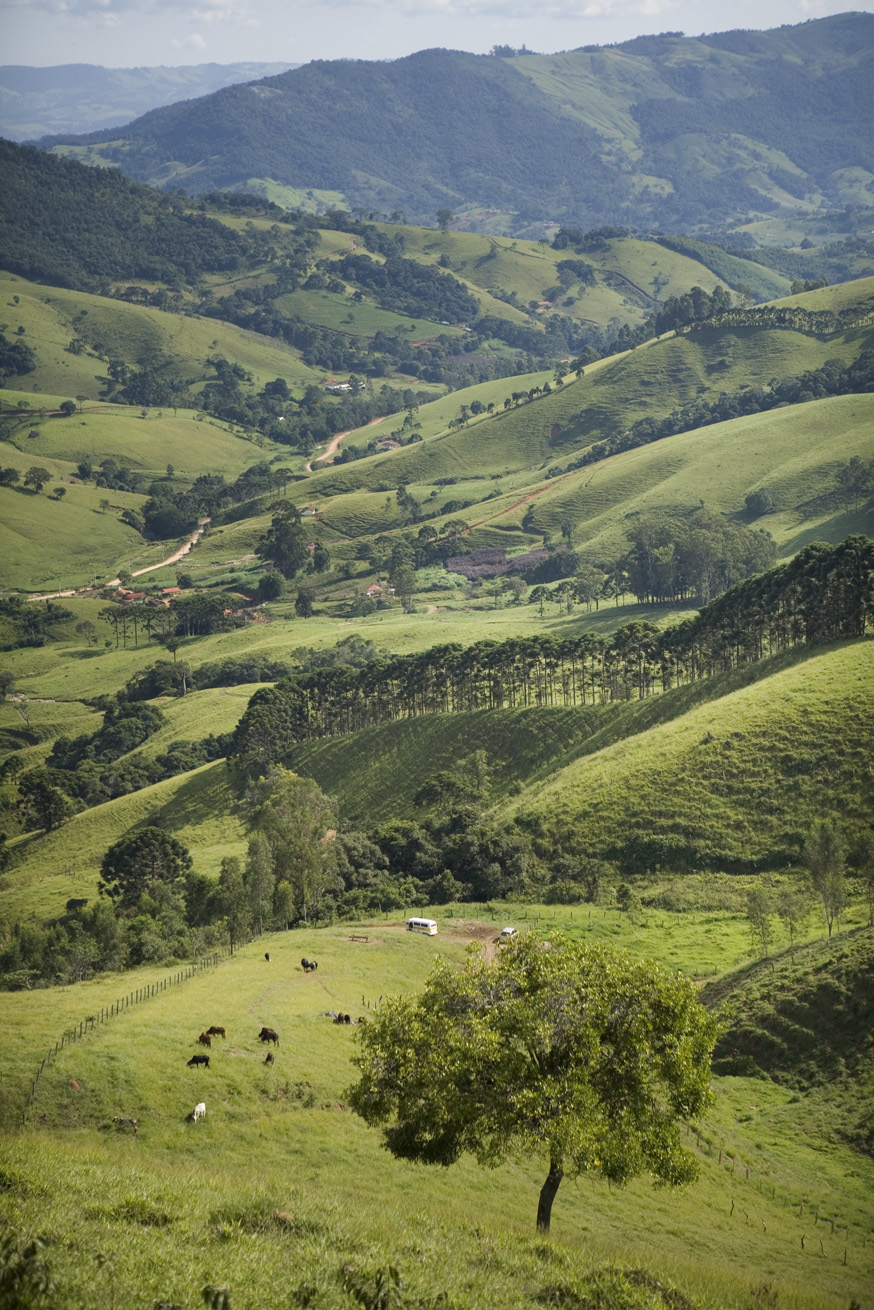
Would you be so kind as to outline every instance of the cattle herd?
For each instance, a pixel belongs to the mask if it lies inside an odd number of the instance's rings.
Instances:
[[[199,1045],[209,1050],[212,1044],[212,1039],[218,1037],[226,1041],[226,1031],[223,1026],[212,1025],[202,1031],[196,1040]],[[268,1046],[279,1046],[279,1035],[274,1028],[263,1026],[258,1035],[258,1040]],[[137,1133],[138,1123],[137,1119],[115,1116],[113,1122],[119,1130]],[[187,1061],[187,1068],[210,1068],[210,1056],[199,1051]],[[205,1103],[201,1101],[194,1108],[189,1117],[195,1123],[207,1113]],[[316,961],[302,958],[301,967],[307,974],[319,969]],[[337,1015],[332,1010],[331,1014],[335,1022],[344,1023],[356,1022],[348,1015]],[[264,1063],[273,1066],[275,1057],[273,1051],[268,1051]],[[270,955],[266,952],[265,961],[270,962]]]

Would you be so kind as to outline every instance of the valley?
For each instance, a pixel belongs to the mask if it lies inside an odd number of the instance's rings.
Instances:
[[[251,190],[213,190],[206,166],[177,175],[193,194],[153,189],[157,143],[190,113],[205,131],[205,99],[150,114],[150,134],[0,149],[0,694],[0,973],[5,1019],[0,1101],[0,1304],[19,1307],[426,1307],[561,1306],[603,1310],[846,1310],[874,1299],[871,946],[874,917],[874,644],[874,275],[865,208],[838,224],[823,170],[801,213],[781,197],[757,243],[718,237],[710,221],[620,226],[571,207],[554,224],[529,223],[530,195],[510,188],[522,161],[432,228],[377,209],[398,188],[397,159],[362,200],[336,175],[299,208],[280,208],[302,177],[247,169]],[[620,951],[615,970],[649,969],[713,1018],[706,1108],[665,1111],[663,1163],[676,1188],[612,1174],[607,1149],[582,1153],[586,1116],[576,1122],[549,1232],[534,1229],[535,1206],[556,1139],[514,1138],[451,1152],[451,1129],[398,1149],[359,1113],[371,1031],[434,982],[556,959],[567,942]],[[647,49],[496,58],[437,51],[394,64],[346,67],[346,109],[436,62],[462,97],[485,69],[496,104],[529,128],[548,100],[557,151],[579,124],[648,161],[669,158],[611,98],[646,56],[651,95],[672,78],[679,43],[668,33]],[[784,59],[868,17],[848,15],[762,37]],[[485,1028],[473,1071],[457,1069],[444,1106],[448,1121],[497,1057]],[[267,79],[288,96],[299,72],[331,94],[337,69],[315,64]],[[213,125],[259,129],[228,87]],[[410,217],[429,221],[419,175],[410,178]],[[725,42],[708,46],[712,65],[742,76]],[[519,1059],[547,1071],[548,1057],[517,1036]],[[467,221],[489,201],[519,221]],[[405,931],[410,915],[434,918],[436,936]],[[607,1073],[624,1049],[609,1018]],[[688,126],[679,92],[664,132]],[[596,106],[589,85],[596,57],[605,81]],[[715,164],[711,144],[699,150],[701,177]],[[493,1086],[496,1119],[514,1096]]]

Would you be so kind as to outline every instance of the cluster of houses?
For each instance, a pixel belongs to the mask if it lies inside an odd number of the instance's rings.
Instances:
[[[181,588],[177,586],[164,588],[157,594],[150,595],[143,591],[134,591],[130,589],[119,587],[113,591],[113,596],[119,603],[128,605],[138,603],[143,603],[155,607],[169,607],[172,599],[180,594]]]

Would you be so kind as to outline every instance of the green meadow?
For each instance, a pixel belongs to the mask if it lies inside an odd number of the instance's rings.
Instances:
[[[643,1179],[618,1190],[594,1179],[566,1180],[559,1191],[549,1242],[534,1237],[534,1208],[545,1162],[511,1155],[482,1170],[467,1158],[449,1170],[398,1164],[345,1106],[345,1091],[354,1076],[355,1029],[331,1023],[330,1009],[366,1015],[384,994],[420,986],[435,954],[459,961],[469,942],[488,946],[502,918],[460,919],[452,908],[438,912],[441,934],[430,940],[404,933],[401,918],[267,936],[219,964],[124,1011],[63,1050],[47,1065],[26,1108],[22,1096],[46,1051],[67,1027],[168,974],[153,969],[100,979],[67,990],[10,996],[6,1010],[6,1123],[25,1125],[2,1140],[0,1209],[20,1232],[43,1235],[59,1307],[197,1303],[203,1286],[226,1287],[236,1308],[308,1301],[329,1308],[352,1304],[340,1284],[353,1271],[375,1293],[377,1271],[396,1267],[413,1304],[489,1307],[552,1303],[626,1307],[675,1305],[746,1310],[767,1294],[793,1310],[864,1304],[874,1289],[874,1254],[870,1245],[872,1163],[835,1142],[824,1157],[817,1135],[798,1125],[791,1091],[757,1079],[714,1078],[714,1105],[687,1141],[701,1163],[699,1180],[678,1192],[652,1190]],[[213,1022],[225,1026],[228,1040],[214,1039],[209,1069],[186,1069],[199,1031]],[[256,1036],[262,1023],[278,1028],[281,1043],[269,1068]],[[556,916],[532,910],[520,927],[542,932]],[[138,1119],[137,1137],[114,1130],[114,1115]],[[306,976],[298,965],[302,955],[319,960],[318,972]],[[195,1125],[190,1112],[202,1099],[207,1114]]]

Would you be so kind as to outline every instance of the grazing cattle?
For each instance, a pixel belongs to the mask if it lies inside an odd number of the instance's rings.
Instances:
[[[268,1052],[265,1058],[265,1064],[270,1065],[274,1064],[274,1052]]]
[[[196,1123],[200,1117],[205,1116],[206,1108],[205,1103],[201,1102],[194,1107],[192,1114],[193,1120]]]
[[[197,1040],[202,1045],[208,1048],[212,1047],[211,1046],[211,1038],[208,1033],[202,1032]]]
[[[124,1131],[132,1131],[136,1137],[138,1128],[138,1121],[133,1118],[128,1118],[116,1116],[112,1120],[119,1130]]]
[[[187,1063],[187,1067],[203,1066],[209,1069],[210,1057],[202,1054],[195,1054]]]
[[[267,962],[270,962],[270,956],[269,952],[266,952],[264,957]]]
[[[301,966],[304,971],[309,972],[315,971],[318,967],[318,963],[315,961],[311,961],[305,958],[301,959]]]
[[[212,1025],[206,1030],[206,1034],[210,1036],[219,1036],[224,1040],[226,1037],[226,1032],[224,1027]]]
[[[266,1027],[262,1027],[259,1034],[259,1040],[263,1042],[272,1043],[276,1044],[278,1047],[279,1038],[277,1033],[274,1029]]]
[[[68,913],[73,913],[78,910],[86,907],[88,903],[88,898],[69,898],[66,903],[65,908]]]
[[[68,1082],[68,1086],[72,1089],[77,1091],[80,1090],[80,1084],[76,1080],[71,1078]]]

